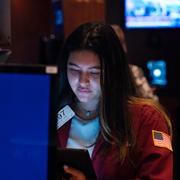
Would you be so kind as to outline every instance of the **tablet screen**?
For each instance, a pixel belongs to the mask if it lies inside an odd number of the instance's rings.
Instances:
[[[65,148],[63,149],[58,149],[57,156],[58,154],[57,161],[58,159],[58,164],[59,172],[62,172],[63,174],[63,165],[66,165],[74,168],[81,171],[85,174],[86,177],[96,179],[96,175],[94,169],[89,155],[88,150],[82,149],[77,149]]]

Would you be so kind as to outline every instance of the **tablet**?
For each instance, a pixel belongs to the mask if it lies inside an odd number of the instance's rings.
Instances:
[[[58,163],[58,171],[62,173],[63,173],[63,165],[66,165],[74,168],[83,172],[87,178],[89,178],[96,179],[96,175],[93,167],[92,162],[89,155],[88,150],[84,149],[76,149],[68,148],[64,148],[62,149],[58,149],[57,155]]]

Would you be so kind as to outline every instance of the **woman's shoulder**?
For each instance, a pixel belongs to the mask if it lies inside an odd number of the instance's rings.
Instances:
[[[162,130],[169,132],[170,126],[170,121],[166,113],[161,105],[148,100],[144,100],[144,102],[141,100],[138,104],[138,102],[131,103],[130,108],[130,112],[133,125],[136,128],[134,129],[139,129],[140,127],[147,128]]]
[[[142,102],[140,103],[136,103],[132,104],[128,107],[131,107],[129,108],[131,113],[134,115],[139,116],[145,115],[146,116],[150,116],[154,113],[160,113],[160,109],[159,109],[158,105],[156,105],[152,103],[152,104],[146,102]]]

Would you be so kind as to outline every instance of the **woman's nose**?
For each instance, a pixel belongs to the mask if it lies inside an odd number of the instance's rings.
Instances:
[[[80,74],[79,81],[81,85],[88,84],[90,79],[89,73],[87,72],[83,72]]]

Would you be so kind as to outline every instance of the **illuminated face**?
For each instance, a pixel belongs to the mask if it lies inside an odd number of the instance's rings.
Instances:
[[[100,81],[100,73],[101,75],[100,62],[99,57],[94,53],[90,51],[84,50],[80,51],[76,51],[71,53],[68,60],[67,69],[67,74],[69,83],[74,93],[79,101],[79,102],[86,103],[95,103],[99,102],[101,92]]]

